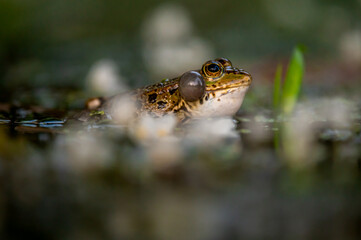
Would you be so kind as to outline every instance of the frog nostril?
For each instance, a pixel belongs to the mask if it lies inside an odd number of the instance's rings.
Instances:
[[[245,75],[249,77],[251,77],[250,73],[249,73],[246,71],[242,69],[237,69],[239,73]]]

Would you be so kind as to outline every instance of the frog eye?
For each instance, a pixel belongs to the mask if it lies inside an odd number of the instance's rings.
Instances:
[[[223,67],[219,62],[215,61],[209,61],[204,64],[202,69],[203,69],[204,74],[208,77],[216,78],[221,76],[223,73]]]
[[[195,101],[199,99],[204,95],[206,86],[205,81],[201,74],[195,71],[190,71],[185,73],[180,77],[179,84],[179,91],[181,96],[187,101]]]

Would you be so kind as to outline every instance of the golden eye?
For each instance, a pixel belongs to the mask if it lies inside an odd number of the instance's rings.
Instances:
[[[215,61],[207,61],[203,66],[203,70],[204,74],[208,77],[216,78],[221,76],[223,73],[223,67],[219,62]]]

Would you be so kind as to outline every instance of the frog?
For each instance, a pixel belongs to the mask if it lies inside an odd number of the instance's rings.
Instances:
[[[109,97],[94,98],[87,102],[87,109],[93,112],[100,113],[105,115],[112,120],[119,110],[117,106],[119,102],[126,96],[136,102],[136,110],[134,113],[134,118],[144,115],[149,115],[153,117],[161,117],[172,114],[181,122],[193,118],[204,118],[211,117],[232,116],[238,111],[241,106],[246,93],[250,86],[252,81],[251,75],[243,69],[233,67],[231,61],[226,58],[215,58],[217,59],[207,61],[202,65],[201,69],[188,71],[178,77],[170,79],[165,79],[158,83],[141,88],[136,89],[130,92],[116,95]]]

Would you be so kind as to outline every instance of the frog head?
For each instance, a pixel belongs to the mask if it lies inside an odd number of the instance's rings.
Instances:
[[[236,113],[242,104],[245,94],[249,87],[252,81],[251,75],[243,70],[233,67],[231,62],[225,58],[220,58],[203,63],[202,69],[194,71],[190,71],[183,74],[179,79],[179,90],[180,96],[184,99],[183,103],[190,112],[193,117],[203,117],[226,116],[232,115]]]

